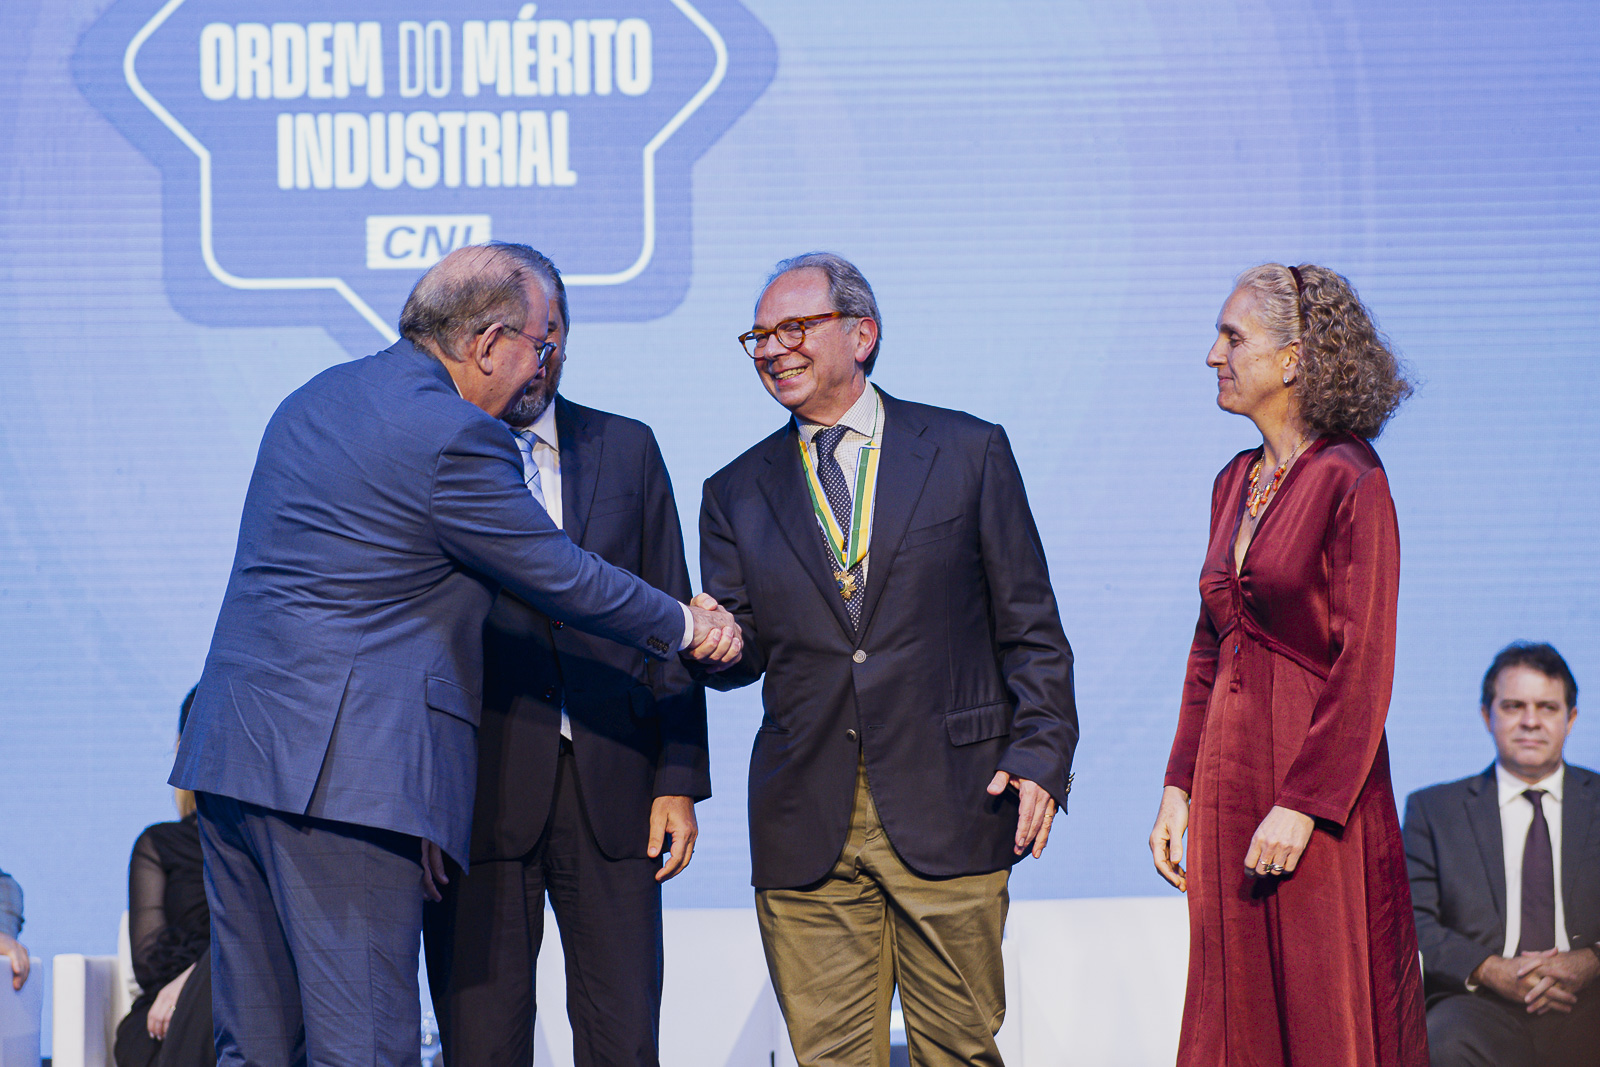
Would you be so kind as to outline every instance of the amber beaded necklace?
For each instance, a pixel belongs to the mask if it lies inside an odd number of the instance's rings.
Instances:
[[[1277,491],[1290,466],[1305,443],[1305,437],[1303,433],[1289,455],[1276,469],[1269,483],[1262,489],[1260,482],[1260,476],[1264,463],[1264,454],[1256,460],[1250,470],[1250,491],[1247,497],[1247,510],[1252,519],[1257,518],[1261,510],[1265,508]]]

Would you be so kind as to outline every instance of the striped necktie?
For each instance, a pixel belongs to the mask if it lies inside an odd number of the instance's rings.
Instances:
[[[535,500],[548,511],[543,491],[539,466],[533,457],[533,447],[539,439],[532,429],[513,430],[522,458],[525,483]]]

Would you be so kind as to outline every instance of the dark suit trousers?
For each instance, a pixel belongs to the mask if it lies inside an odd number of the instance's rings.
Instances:
[[[420,1002],[417,974],[422,895],[419,841],[414,837],[384,830],[280,812],[214,794],[197,794],[207,896],[211,909],[213,1011],[219,1067],[375,1067],[416,1067],[420,1062]]]
[[[1444,997],[1428,1008],[1427,1023],[1432,1067],[1593,1067],[1600,1062],[1600,987],[1593,985],[1580,992],[1578,1004],[1570,1014],[1554,1012],[1530,1016],[1522,1008],[1486,991]]]
[[[663,952],[660,886],[653,880],[660,861],[642,857],[610,860],[600,852],[584,811],[571,749],[563,742],[550,817],[536,846],[522,859],[474,863],[467,875],[452,878],[442,903],[427,905],[424,913],[429,981],[440,1029],[444,1062],[451,1067],[528,1067],[533,1055],[535,964],[542,940],[546,893],[557,919],[565,955],[568,1015],[573,1029],[576,1067],[613,1067],[657,1064]]]

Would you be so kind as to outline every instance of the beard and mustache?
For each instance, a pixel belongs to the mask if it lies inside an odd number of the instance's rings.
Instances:
[[[558,389],[565,355],[563,351],[558,351],[547,361],[542,378],[536,380],[500,418],[514,428],[525,428],[535,422],[543,413],[553,399]]]

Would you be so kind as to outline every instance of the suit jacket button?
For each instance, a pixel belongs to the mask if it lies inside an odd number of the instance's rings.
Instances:
[[[553,629],[558,630],[564,628],[564,622],[557,620],[551,623]]]
[[[865,662],[869,655],[863,650],[858,649],[853,654],[851,658],[855,663],[860,664]]]
[[[852,743],[858,742],[859,737],[858,732],[854,729],[848,729],[846,732],[846,739]]]
[[[556,687],[550,687],[543,693],[543,699],[548,702],[556,698]]]

